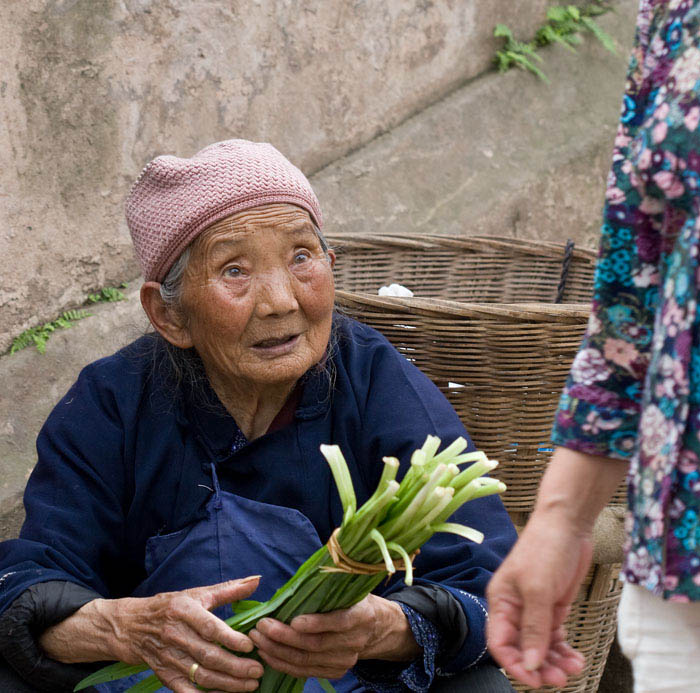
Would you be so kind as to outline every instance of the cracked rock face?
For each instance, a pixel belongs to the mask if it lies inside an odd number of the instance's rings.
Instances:
[[[272,142],[307,173],[313,173],[405,120],[469,79],[490,69],[493,25],[505,19],[522,35],[531,34],[551,0],[534,0],[514,16],[511,0],[434,2],[430,0],[387,0],[381,3],[272,0],[24,0],[0,5],[0,102],[4,119],[0,134],[0,250],[4,259],[0,282],[0,315],[6,330],[0,338],[0,352],[8,347],[12,335],[81,301],[88,290],[138,275],[122,213],[122,202],[131,182],[148,159],[163,152],[189,155],[208,143],[233,136]]]

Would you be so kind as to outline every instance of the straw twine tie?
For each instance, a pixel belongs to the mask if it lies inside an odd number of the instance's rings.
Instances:
[[[371,564],[356,561],[345,554],[338,540],[337,535],[341,528],[336,528],[331,535],[327,543],[327,548],[335,566],[324,566],[320,569],[325,572],[332,572],[365,575],[370,575],[388,572],[385,563]],[[405,564],[403,559],[391,559],[394,565],[397,570],[405,570]],[[419,552],[419,549],[410,554],[411,563]]]

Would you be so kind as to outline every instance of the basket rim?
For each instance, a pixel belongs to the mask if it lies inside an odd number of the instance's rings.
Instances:
[[[338,244],[340,250],[345,246],[373,248],[379,246],[420,250],[439,248],[464,250],[485,247],[496,249],[516,250],[523,253],[552,259],[552,251],[564,253],[566,245],[562,243],[511,238],[500,236],[453,236],[438,234],[412,234],[409,238],[405,235],[389,233],[376,234],[335,232],[326,234],[326,239],[332,244]],[[591,248],[574,246],[572,256],[594,265],[597,259],[597,252]]]
[[[336,290],[336,302],[343,306],[353,306],[364,305],[407,314],[413,313],[431,316],[467,317],[493,320],[498,319],[506,319],[516,322],[549,322],[554,317],[558,323],[580,324],[582,320],[588,320],[590,313],[590,303],[575,303],[563,304],[528,302],[524,303],[470,303],[443,299],[414,297],[410,298],[377,296],[370,294]]]

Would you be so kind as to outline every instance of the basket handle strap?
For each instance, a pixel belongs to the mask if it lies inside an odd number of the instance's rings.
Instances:
[[[563,297],[565,290],[575,243],[570,238],[565,245],[564,256],[562,262],[562,268],[555,301],[556,304],[562,303]]]

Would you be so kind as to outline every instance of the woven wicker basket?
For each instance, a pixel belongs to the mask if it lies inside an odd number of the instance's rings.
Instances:
[[[337,286],[343,290],[376,295],[379,288],[390,283],[399,283],[411,289],[416,296],[468,302],[498,303],[525,302],[566,303],[589,303],[591,298],[595,255],[591,250],[574,248],[552,243],[545,243],[499,238],[463,238],[417,235],[408,239],[392,235],[374,236],[348,234],[328,237],[338,256],[338,262],[335,269]]]
[[[435,382],[455,408],[478,447],[501,463],[497,475],[509,488],[503,500],[516,525],[523,526],[533,506],[540,479],[551,454],[550,431],[559,395],[587,323],[596,253],[555,244],[484,238],[411,237],[345,235],[328,239],[338,254],[336,266],[337,302],[342,311],[381,331],[397,348]],[[568,619],[570,640],[587,658],[587,668],[563,690],[567,693],[596,692],[614,634],[619,593],[618,564],[593,565]],[[399,283],[414,291],[415,298],[378,297],[379,286]],[[625,504],[625,489],[621,486],[612,503]]]
[[[477,446],[502,464],[498,474],[510,488],[503,502],[511,513],[527,513],[532,509],[540,477],[551,455],[550,430],[559,395],[587,323],[596,253],[584,248],[568,253],[568,271],[563,271],[566,249],[564,245],[486,238],[461,239],[419,235],[408,240],[393,236],[346,235],[328,238],[339,256],[336,265],[337,303],[346,313],[378,329],[441,388],[460,416]],[[396,282],[415,292],[411,299],[377,296],[378,287]],[[626,503],[625,488],[621,486],[612,502],[620,505]]]

